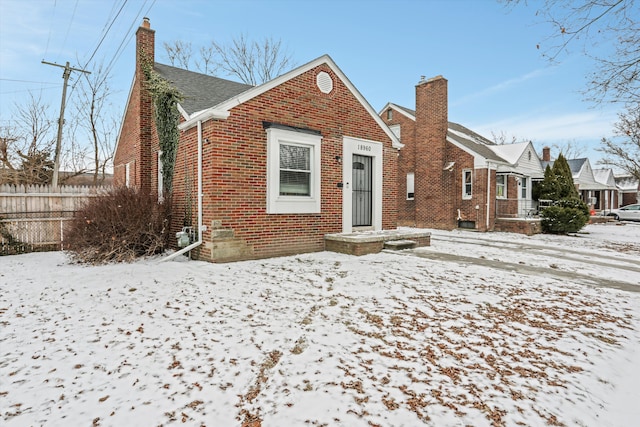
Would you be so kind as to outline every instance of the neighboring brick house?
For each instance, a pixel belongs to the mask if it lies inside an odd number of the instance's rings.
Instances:
[[[640,203],[640,180],[629,174],[623,174],[615,176],[615,180],[619,195],[619,201],[618,205],[614,205],[616,208],[632,204]]]
[[[155,63],[154,70],[177,88],[185,97],[178,107],[181,114],[180,137],[173,181],[173,228],[179,231],[184,224],[197,228],[198,240],[204,242],[192,249],[192,256],[201,260],[222,261],[260,258],[324,250],[324,235],[331,233],[347,233],[356,230],[394,230],[397,225],[397,157],[402,145],[330,57],[325,55],[275,79],[254,87]],[[114,183],[156,191],[162,186],[159,171],[159,144],[154,124],[151,97],[143,87],[144,75],[139,64],[143,55],[154,61],[154,33],[146,18],[137,33],[136,70],[115,154]]]
[[[440,76],[427,80],[423,77],[416,87],[416,106],[415,111],[389,102],[380,112],[380,116],[398,137],[404,146],[399,155],[398,178],[398,225],[426,228],[453,229],[459,227],[488,231],[495,229],[497,214],[509,218],[525,217],[534,207],[531,192],[533,181],[542,179],[544,174],[540,161],[531,143],[498,145],[461,125],[448,121],[447,80]]]

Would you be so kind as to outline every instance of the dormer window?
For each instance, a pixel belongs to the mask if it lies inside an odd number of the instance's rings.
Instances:
[[[393,111],[390,107],[387,111],[387,120],[389,121],[393,119]]]

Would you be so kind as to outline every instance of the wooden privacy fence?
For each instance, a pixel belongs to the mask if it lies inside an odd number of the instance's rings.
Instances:
[[[48,185],[34,185],[30,186],[2,184],[0,188],[0,255],[5,255],[37,251],[59,250],[64,249],[64,231],[65,223],[73,218],[74,213],[81,208],[88,199],[95,197],[108,191],[111,187],[71,186],[61,186],[55,191]]]

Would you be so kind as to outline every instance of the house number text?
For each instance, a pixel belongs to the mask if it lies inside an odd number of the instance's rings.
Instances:
[[[371,151],[371,146],[366,145],[358,144],[357,149],[360,151]]]

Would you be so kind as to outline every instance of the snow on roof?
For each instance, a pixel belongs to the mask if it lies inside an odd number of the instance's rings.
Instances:
[[[594,180],[599,183],[604,184],[608,186],[612,189],[616,188],[614,175],[612,169],[608,168],[601,168],[599,169],[593,169]]]
[[[521,143],[517,143],[497,145],[492,145],[488,147],[493,150],[493,151],[512,165],[516,163],[520,158],[525,150],[530,144],[529,142],[523,142]]]
[[[616,176],[615,179],[616,184],[619,190],[625,192],[631,192],[640,191],[640,182],[634,177],[630,175],[622,175],[620,176]]]

